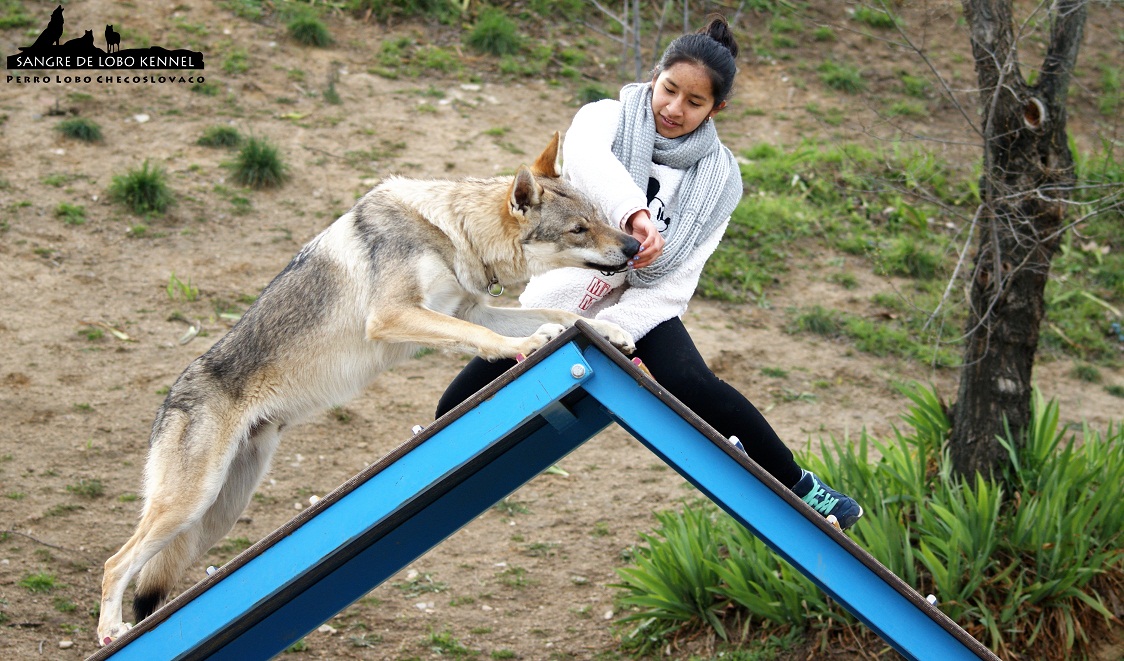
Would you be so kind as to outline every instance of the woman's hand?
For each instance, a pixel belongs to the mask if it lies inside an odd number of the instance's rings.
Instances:
[[[624,230],[641,243],[640,251],[629,262],[629,266],[636,269],[643,268],[649,265],[661,254],[664,244],[664,239],[657,229],[652,221],[648,210],[642,209],[633,214],[624,225]]]

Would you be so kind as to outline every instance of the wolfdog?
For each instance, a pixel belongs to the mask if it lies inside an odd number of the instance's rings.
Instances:
[[[611,227],[596,206],[560,177],[557,162],[559,138],[558,133],[531,167],[521,166],[514,176],[449,181],[388,178],[360,199],[354,207],[306,245],[272,281],[231,330],[185,369],[171,388],[153,423],[144,480],[144,502],[136,532],[104,565],[98,639],[104,646],[132,626],[122,621],[122,599],[133,576],[138,577],[133,607],[139,622],[168,598],[182,572],[231,529],[267,469],[283,428],[355,396],[379,374],[425,347],[450,348],[493,359],[532,353],[578,319],[576,314],[554,310],[488,306],[488,293],[498,286],[522,284],[533,275],[564,266],[620,271],[640,249],[637,240]],[[591,320],[593,327],[624,352],[634,350],[633,339],[616,324]]]

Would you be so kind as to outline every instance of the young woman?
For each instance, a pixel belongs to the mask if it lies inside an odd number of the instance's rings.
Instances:
[[[863,510],[855,501],[823,484],[815,475],[800,468],[792,454],[752,403],[708,369],[681,320],[706,262],[719,243],[742,193],[741,173],[731,152],[721,144],[711,118],[724,108],[735,78],[738,47],[725,20],[717,17],[697,33],[680,36],[665,50],[651,82],[625,85],[618,100],[605,100],[584,106],[577,113],[563,143],[563,176],[599,204],[607,217],[643,244],[626,273],[608,275],[585,269],[560,269],[532,279],[520,298],[522,306],[558,308],[617,323],[636,339],[636,353],[658,382],[723,435],[741,439],[749,456],[824,516],[833,515],[844,530],[860,519]],[[442,415],[510,368],[514,361],[489,362],[476,358],[454,379],[438,403],[437,416]]]

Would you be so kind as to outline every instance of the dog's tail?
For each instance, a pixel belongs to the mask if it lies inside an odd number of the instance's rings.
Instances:
[[[221,478],[222,486],[217,496],[201,517],[178,534],[143,566],[137,578],[133,608],[138,622],[151,614],[164,603],[175,588],[178,580],[190,566],[233,528],[239,516],[245,508],[262,476],[267,470],[270,458],[279,438],[280,424],[262,421],[250,426],[247,440],[240,444],[243,449],[235,455]]]
[[[178,579],[188,567],[194,562],[197,552],[187,534],[181,534],[144,565],[137,579],[133,607],[137,623],[149,616],[164,603],[172,592]]]

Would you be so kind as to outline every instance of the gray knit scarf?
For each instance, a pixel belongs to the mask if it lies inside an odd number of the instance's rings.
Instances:
[[[628,279],[631,285],[652,285],[670,274],[684,262],[698,245],[711,235],[718,226],[730,216],[741,197],[743,189],[739,168],[733,155],[720,141],[712,121],[706,121],[690,134],[672,139],[660,136],[656,131],[652,108],[652,89],[650,83],[633,83],[622,88],[620,95],[622,105],[619,123],[611,150],[627,169],[640,190],[646,190],[653,162],[686,171],[679,187],[675,207],[662,254],[646,268],[629,270]]]

